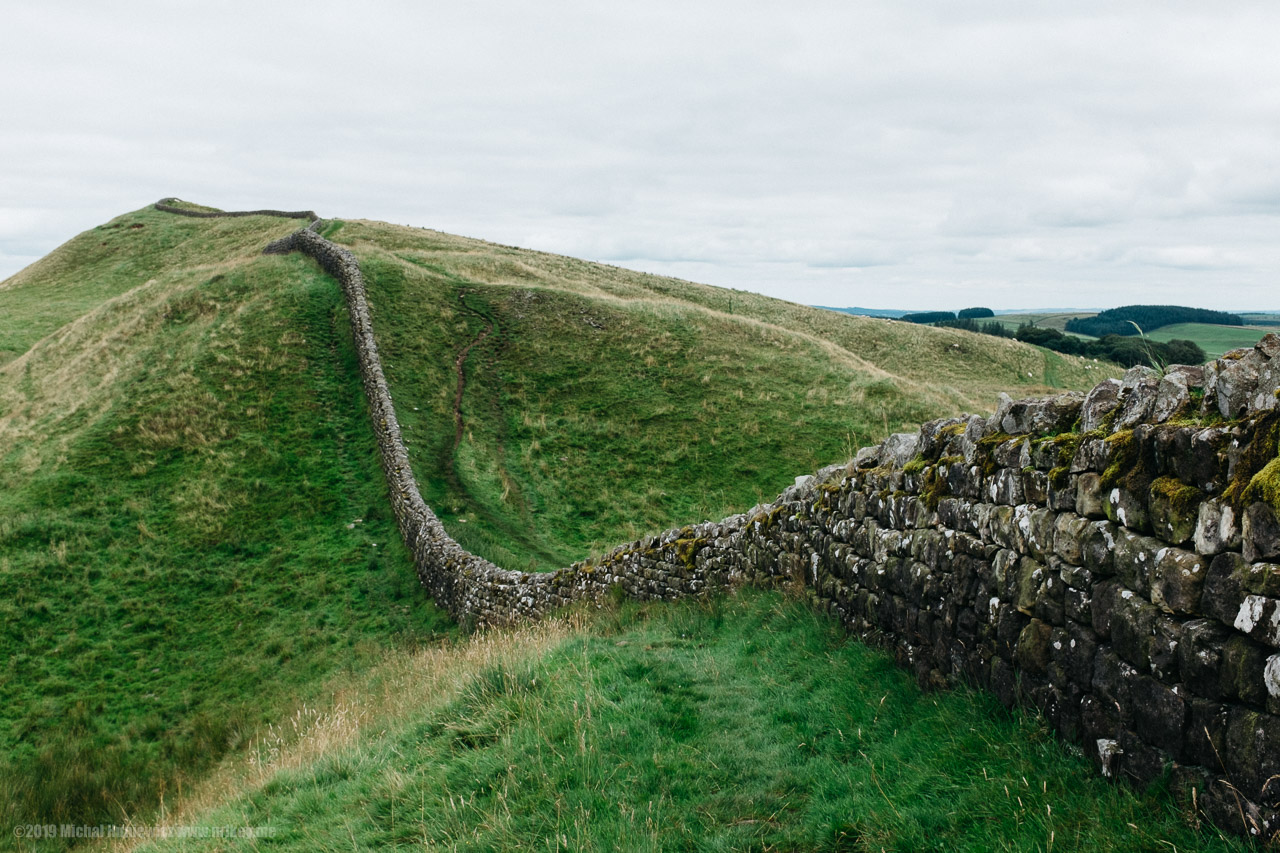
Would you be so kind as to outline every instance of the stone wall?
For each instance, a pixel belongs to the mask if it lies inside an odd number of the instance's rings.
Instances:
[[[241,217],[262,215],[286,218],[303,219],[313,223],[319,219],[314,211],[290,211],[268,210],[240,211],[231,212],[215,211],[199,211],[175,206],[169,202],[176,202],[181,200],[174,198],[167,198],[159,201],[154,204],[155,209],[165,212],[195,218],[216,218]]]
[[[995,415],[942,419],[860,451],[852,462],[800,478],[774,502],[730,518],[666,531],[552,573],[510,572],[468,553],[453,541],[417,491],[378,354],[359,266],[350,252],[305,229],[267,247],[269,252],[303,251],[341,281],[346,295],[363,378],[397,520],[424,587],[462,623],[497,625],[543,616],[568,603],[617,595],[663,600],[747,581],[789,583],[853,631],[885,646],[928,687],[964,681],[991,690],[1006,704],[1038,707],[1064,738],[1081,744],[1102,774],[1146,783],[1168,772],[1174,789],[1221,826],[1268,839],[1280,836],[1280,567],[1280,527],[1274,507],[1280,496],[1280,411],[1276,411],[1280,337],[1269,335],[1253,349],[1235,351],[1205,367],[1175,367],[1164,373],[1137,367],[1084,393],[1017,402],[1003,394]]]

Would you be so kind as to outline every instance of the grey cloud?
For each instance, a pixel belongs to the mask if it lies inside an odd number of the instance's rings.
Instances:
[[[1207,293],[1238,308],[1270,301],[1280,175],[1273,163],[1280,109],[1264,82],[1280,78],[1280,59],[1271,43],[1280,11],[1262,2],[1211,10],[1189,3],[1035,5],[926,3],[684,4],[656,0],[643,4],[477,2],[445,5],[312,2],[305,10],[267,4],[134,3],[125,10],[60,2],[14,9],[0,38],[0,57],[15,84],[0,94],[2,162],[7,213],[0,214],[0,277],[102,219],[170,193],[226,207],[313,207],[323,213],[410,223],[820,303],[925,308],[1015,300],[1026,306],[1204,300]]]

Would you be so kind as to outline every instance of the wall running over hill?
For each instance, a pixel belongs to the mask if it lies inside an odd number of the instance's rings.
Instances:
[[[178,207],[170,202],[181,202],[175,198],[167,198],[155,203],[155,209],[165,212],[195,218],[217,218],[259,216],[271,216],[283,218],[304,219],[310,222],[316,222],[318,218],[314,211],[295,211],[261,210],[228,212],[220,211],[201,211]]]
[[[397,519],[423,584],[462,623],[497,625],[539,617],[573,601],[619,596],[664,600],[747,581],[791,583],[854,632],[884,644],[926,686],[964,681],[991,690],[1005,703],[1036,706],[1065,738],[1081,744],[1102,774],[1147,783],[1168,772],[1173,789],[1221,826],[1262,838],[1280,837],[1280,564],[1280,525],[1274,508],[1280,497],[1279,337],[1270,334],[1253,349],[1236,351],[1203,368],[1133,369],[1084,393],[1017,402],[1003,395],[995,415],[938,420],[860,451],[854,461],[802,478],[772,503],[730,518],[666,531],[552,573],[510,572],[468,553],[452,540],[417,491],[378,355],[360,269],[350,252],[305,229],[269,246],[267,252],[303,251],[343,283],[363,377]]]

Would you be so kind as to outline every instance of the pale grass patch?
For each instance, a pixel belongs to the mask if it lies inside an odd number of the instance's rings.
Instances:
[[[565,619],[551,620],[506,631],[489,631],[413,652],[389,652],[382,662],[361,673],[333,681],[325,692],[329,699],[313,705],[305,703],[250,742],[246,749],[224,760],[207,778],[162,803],[159,816],[138,821],[159,828],[200,825],[205,814],[262,788],[279,773],[313,766],[321,759],[356,748],[455,700],[477,675],[492,668],[524,665],[543,656],[572,635],[583,630],[584,620],[575,614]],[[138,848],[144,839],[118,839],[102,843],[99,849],[124,852]],[[391,784],[408,784],[394,768],[386,770]]]
[[[64,452],[75,433],[56,436],[60,425],[76,414],[88,412],[81,422],[86,427],[107,411],[119,395],[118,386],[149,361],[161,356],[153,350],[155,334],[163,327],[168,303],[196,292],[209,273],[228,270],[254,261],[250,258],[187,269],[167,277],[150,280],[104,302],[41,339],[26,352],[0,367],[0,456],[23,444],[48,447],[51,439],[56,439],[54,454]],[[213,316],[201,316],[192,326],[206,329],[213,324]],[[277,362],[284,355],[261,353],[256,361]],[[40,466],[38,458],[28,458],[23,467],[29,473]],[[190,349],[198,346],[197,336],[187,336]],[[171,360],[175,353],[169,351],[162,356]],[[163,429],[155,437],[163,443]]]

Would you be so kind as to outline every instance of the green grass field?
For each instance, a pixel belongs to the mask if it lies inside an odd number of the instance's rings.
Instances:
[[[1019,326],[1028,323],[1041,328],[1049,328],[1065,332],[1065,326],[1068,321],[1074,318],[1094,316],[1095,312],[1061,313],[1047,313],[1025,312],[1027,313],[1003,314],[981,322],[988,322],[993,319],[1010,331],[1016,331]],[[1091,339],[1091,336],[1072,333],[1067,333],[1080,338]]]
[[[1201,347],[1210,359],[1218,358],[1224,353],[1233,349],[1244,347],[1251,347],[1264,335],[1271,330],[1265,327],[1247,326],[1241,327],[1191,323],[1186,323],[1162,327],[1146,335],[1154,340],[1164,342],[1174,339],[1184,339],[1193,341]]]
[[[775,593],[744,592],[727,600],[606,610],[579,624],[484,637],[448,653],[392,661],[335,689],[342,694],[368,696],[374,712],[361,719],[342,701],[310,709],[296,725],[250,750],[262,759],[229,771],[202,807],[173,815],[172,824],[261,827],[275,834],[267,841],[156,844],[147,850],[434,849],[468,851],[586,850],[1071,851],[1245,851],[1249,844],[1192,828],[1158,787],[1144,794],[1108,782],[1049,732],[1041,719],[1003,710],[990,696],[967,690],[923,694],[887,654],[845,638],[830,621]],[[454,654],[488,664],[450,665]]]
[[[388,512],[338,287],[302,258],[260,257],[263,243],[296,227],[296,222],[268,219],[193,221],[144,209],[84,235],[0,288],[1,349],[21,353],[0,367],[0,802],[0,824],[120,822],[199,779],[227,753],[240,749],[261,727],[287,714],[333,672],[362,667],[388,650],[429,641],[449,628],[420,593]]]
[[[245,763],[259,746],[359,675],[403,661],[455,632],[422,595],[389,514],[338,285],[302,256],[261,256],[260,248],[298,225],[276,218],[188,219],[147,208],[84,233],[0,288],[0,823],[117,823],[196,803],[191,798]],[[505,565],[547,567],[662,527],[740,511],[822,464],[845,460],[862,444],[932,417],[991,407],[1000,389],[1024,396],[1059,387],[1087,388],[1106,374],[1092,366],[1010,341],[834,314],[774,300],[425,231],[364,222],[334,222],[328,233],[353,246],[367,272],[378,340],[422,489],[460,541]],[[673,784],[697,787],[700,767],[672,764]],[[461,434],[456,433],[457,363],[462,352]],[[766,668],[760,680],[810,677]],[[372,700],[344,694],[358,717]],[[703,820],[690,799],[685,824]]]

